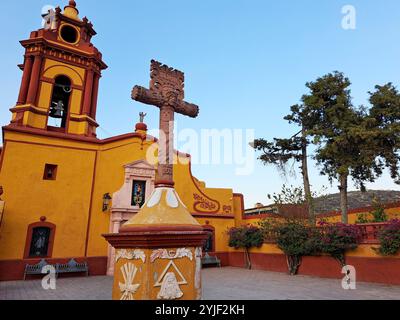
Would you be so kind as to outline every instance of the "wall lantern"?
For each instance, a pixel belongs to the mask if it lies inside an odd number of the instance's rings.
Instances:
[[[104,212],[108,211],[110,203],[112,199],[112,198],[109,193],[105,193],[107,194],[104,194],[103,199],[103,212]]]

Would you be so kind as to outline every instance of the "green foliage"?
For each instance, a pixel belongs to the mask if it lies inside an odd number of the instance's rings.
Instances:
[[[388,217],[386,213],[383,205],[381,202],[378,198],[374,198],[373,203],[373,209],[374,209],[371,213],[373,217],[373,221],[371,222],[377,223],[386,222],[388,221]]]
[[[357,224],[367,224],[371,222],[368,216],[368,214],[361,214],[357,215],[356,225]]]
[[[251,225],[246,225],[248,226],[237,227],[230,229],[229,232],[230,239],[229,240],[229,246],[237,249],[244,248],[261,247],[264,241],[262,233],[260,229],[256,227]]]
[[[302,138],[296,136],[289,139],[284,139],[274,138],[272,142],[268,141],[264,139],[259,139],[255,140],[253,146],[257,151],[261,151],[262,153],[259,158],[265,165],[272,164],[277,166],[282,173],[286,174],[286,166],[290,160],[301,161],[302,157],[301,153],[302,147]]]
[[[317,149],[315,158],[321,167],[321,175],[327,175],[331,182],[335,179],[339,180],[344,177],[351,176],[358,185],[363,188],[365,182],[373,182],[377,175],[381,175],[381,169],[375,162],[377,150],[375,141],[377,136],[375,131],[371,130],[371,123],[367,120],[364,108],[354,108],[351,99],[350,80],[339,72],[334,72],[307,84],[310,93],[303,96],[303,111],[309,113],[316,119],[311,127],[308,127],[308,134],[314,138],[313,142],[317,145]]]
[[[299,268],[303,257],[305,256],[327,254],[339,261],[343,265],[345,265],[345,251],[357,249],[361,235],[359,230],[355,225],[337,224],[329,224],[325,222],[320,222],[318,227],[303,220],[297,219],[286,219],[282,221],[275,219],[266,219],[259,222],[260,228],[266,239],[275,240],[277,245],[287,256],[289,271],[291,275],[297,274]]]
[[[308,225],[299,221],[293,221],[293,220],[286,223],[277,226],[276,230],[277,234],[277,245],[286,255],[300,256],[312,255],[315,251],[311,244],[310,239],[310,235],[311,227]]]
[[[237,227],[232,228],[228,231],[229,239],[229,246],[237,249],[241,249],[241,248],[245,249],[246,260],[247,262],[247,267],[251,270],[251,262],[249,253],[249,249],[255,247],[261,247],[264,242],[264,236],[260,228],[250,225],[245,225],[247,226]]]
[[[276,219],[266,219],[259,222],[260,227],[266,239],[275,240],[277,245],[285,254],[287,256],[289,272],[292,275],[296,275],[301,264],[302,258],[304,256],[315,254],[318,250],[316,246],[315,235],[317,231],[316,227],[307,223],[305,220],[297,219],[286,219],[283,221],[279,221]]]
[[[391,176],[395,181],[396,183],[400,183],[400,172],[399,167],[400,157],[399,153],[400,143],[400,93],[392,83],[388,83],[382,86],[376,86],[374,92],[369,92],[370,96],[369,100],[372,106],[369,112],[369,118],[378,137],[377,141],[379,149],[378,155],[384,162],[385,166],[389,168]]]
[[[385,211],[385,209],[379,198],[375,197],[374,198],[372,202],[373,211],[372,211],[368,214],[361,214],[357,216],[356,224],[378,223],[387,222],[389,218]],[[369,216],[373,216],[370,219]]]
[[[346,265],[345,259],[345,255],[346,251],[350,250],[354,250],[358,247],[361,236],[360,231],[358,227],[354,225],[347,225],[342,223],[332,224],[320,223],[321,230],[319,244],[321,253],[330,255],[342,264],[341,265]]]
[[[280,193],[268,194],[268,199],[273,200],[274,204],[278,205],[287,204],[304,205],[302,204],[306,203],[306,199],[303,188],[299,187],[294,187],[293,185],[289,186],[283,185]]]
[[[378,250],[377,250],[380,255],[384,256],[388,256],[397,255],[400,250],[400,220],[392,220],[379,234],[380,246]]]

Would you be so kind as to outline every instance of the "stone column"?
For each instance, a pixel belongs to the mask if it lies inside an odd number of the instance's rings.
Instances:
[[[33,60],[31,56],[26,56],[24,65],[22,81],[21,80],[21,85],[19,93],[17,105],[21,105],[26,103],[27,96],[28,92],[30,79],[31,77],[33,62]]]
[[[96,120],[97,106],[98,97],[98,93],[100,77],[101,77],[100,75],[96,73],[94,76],[93,89],[92,95],[92,99],[90,115],[92,119]]]
[[[40,78],[40,74],[42,62],[42,58],[38,53],[34,58],[32,73],[31,75],[27,99],[26,103],[35,105],[39,84]]]
[[[94,71],[90,69],[87,72],[86,80],[85,85],[85,89],[83,107],[83,114],[90,115],[90,113],[92,102],[93,83],[94,77]]]

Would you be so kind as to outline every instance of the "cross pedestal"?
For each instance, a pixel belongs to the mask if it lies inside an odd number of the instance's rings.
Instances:
[[[200,225],[192,216],[182,201],[174,188],[173,175],[173,142],[172,131],[175,112],[193,117],[197,116],[199,109],[196,105],[190,104],[184,101],[184,77],[183,73],[152,60],[150,90],[140,87],[134,87],[132,94],[132,98],[144,103],[154,105],[160,108],[160,125],[159,158],[155,190],[138,214],[120,228],[120,233],[104,235],[106,239],[116,250],[116,257],[113,292],[113,300],[198,300],[202,298],[201,281],[201,268],[202,248],[207,238],[207,234]]]

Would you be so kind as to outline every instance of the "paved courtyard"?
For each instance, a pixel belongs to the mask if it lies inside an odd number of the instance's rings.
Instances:
[[[357,290],[347,291],[342,289],[340,280],[325,279],[301,276],[293,277],[284,274],[261,271],[252,271],[234,268],[225,268],[221,269],[206,269],[203,274],[204,300],[316,300],[322,299],[337,300],[344,299],[349,300],[400,299],[400,286],[391,286],[362,283],[357,283]],[[57,284],[57,290],[44,291],[41,286],[41,281],[0,282],[0,300],[111,300],[112,277],[90,277],[88,278],[80,278],[58,279]]]

